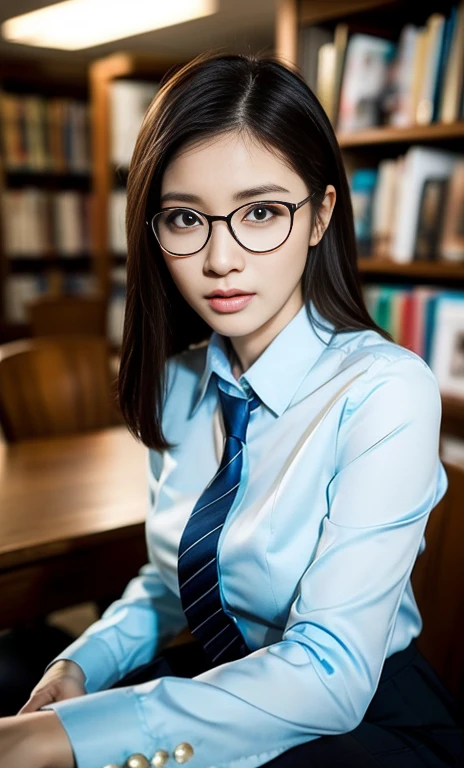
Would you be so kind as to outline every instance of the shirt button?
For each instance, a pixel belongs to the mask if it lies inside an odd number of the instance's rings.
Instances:
[[[175,749],[173,753],[175,761],[180,764],[188,762],[194,754],[194,750],[190,744],[186,742],[181,742]]]
[[[161,768],[165,765],[169,758],[169,753],[165,750],[158,750],[152,758],[151,763],[152,768]]]
[[[143,754],[139,753],[135,753],[128,758],[125,764],[125,768],[151,768],[148,759]]]

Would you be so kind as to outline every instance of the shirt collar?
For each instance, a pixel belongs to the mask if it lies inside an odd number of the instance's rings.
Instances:
[[[280,416],[286,409],[304,378],[314,365],[334,334],[334,326],[316,310],[314,305],[310,300],[309,304],[312,317],[325,326],[325,328],[313,327],[305,304],[294,317],[278,334],[253,364],[237,380],[233,374],[229,357],[228,338],[213,330],[208,342],[205,366],[194,395],[190,416],[194,415],[206,393],[213,373],[223,380],[220,385],[230,393],[248,397],[250,387],[257,394],[264,404],[272,410],[276,416]]]

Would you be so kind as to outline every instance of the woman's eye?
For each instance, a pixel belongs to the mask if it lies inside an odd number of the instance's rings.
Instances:
[[[193,227],[197,223],[201,223],[197,215],[192,211],[181,210],[177,210],[170,213],[167,219],[167,224],[178,228],[189,228]]]
[[[270,221],[275,215],[279,215],[279,211],[274,207],[270,206],[266,206],[260,205],[252,208],[246,213],[245,219],[254,223],[258,223]]]

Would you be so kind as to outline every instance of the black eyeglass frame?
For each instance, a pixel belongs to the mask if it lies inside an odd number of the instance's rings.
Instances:
[[[146,226],[150,226],[161,248],[172,255],[180,257],[185,257],[193,255],[201,251],[207,245],[212,233],[212,222],[218,220],[225,221],[232,236],[239,245],[246,250],[252,253],[269,253],[274,251],[281,247],[286,241],[290,235],[293,227],[294,217],[295,212],[310,200],[316,194],[313,192],[299,203],[292,203],[284,201],[270,200],[263,200],[246,203],[236,208],[226,216],[218,215],[210,215],[193,208],[182,206],[172,206],[161,209],[153,215],[150,221],[145,221]],[[258,251],[251,249],[245,247],[240,241],[233,230],[231,223],[231,219],[236,212],[242,208],[271,205],[276,204],[283,205],[288,208],[291,218],[289,232],[283,241],[273,249],[262,251]],[[181,254],[170,251],[162,245],[155,230],[154,223],[155,218],[160,214],[169,210],[184,210],[191,211],[202,216],[207,220],[209,228],[207,237],[202,247],[193,252]]]

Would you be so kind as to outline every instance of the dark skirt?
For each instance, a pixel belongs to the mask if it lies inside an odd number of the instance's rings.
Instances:
[[[361,723],[352,732],[321,737],[294,747],[264,765],[274,768],[369,768],[376,766],[386,766],[390,768],[441,768],[445,766],[464,767],[464,733],[461,717],[456,703],[439,678],[413,641],[408,648],[393,655],[386,660],[377,689]],[[169,675],[191,678],[210,667],[199,643],[193,642],[165,649],[152,661],[136,669],[111,687],[116,688],[138,684]]]

